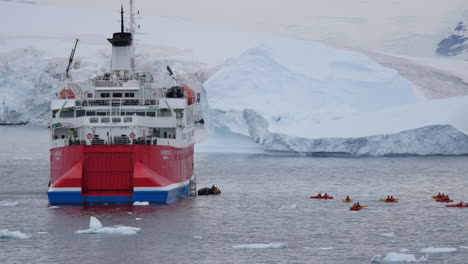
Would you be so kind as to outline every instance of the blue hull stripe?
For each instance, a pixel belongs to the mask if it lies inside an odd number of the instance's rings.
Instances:
[[[171,190],[159,191],[135,191],[133,196],[82,196],[81,191],[54,191],[48,192],[48,195],[50,204],[88,204],[111,203],[132,203],[136,201],[155,203],[172,204],[189,195],[189,185],[179,187]]]

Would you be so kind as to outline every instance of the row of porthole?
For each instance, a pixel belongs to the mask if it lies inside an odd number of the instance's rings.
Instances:
[[[112,119],[108,117],[103,117],[100,119],[101,123],[109,123],[112,121],[112,123],[118,123],[122,122],[122,118],[118,117],[113,117]],[[132,117],[124,117],[123,120],[124,123],[131,123],[132,121]],[[99,123],[99,118],[89,118],[89,122],[92,123]]]

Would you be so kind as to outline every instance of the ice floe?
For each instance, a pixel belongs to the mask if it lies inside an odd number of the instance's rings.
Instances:
[[[1,201],[0,203],[0,207],[12,207],[18,205],[18,202],[16,201]]]
[[[331,250],[335,248],[331,247],[321,247],[318,249],[325,250]]]
[[[61,208],[58,206],[51,206],[48,208],[52,209]]]
[[[285,210],[290,209],[297,209],[297,204],[292,204],[294,205],[282,206],[281,205],[281,209],[287,209]]]
[[[1,230],[0,231],[0,238],[9,238],[24,239],[30,237],[30,236],[23,233],[19,231],[10,231],[7,229],[3,229]]]
[[[138,221],[142,220],[142,218],[137,218],[134,220]]]
[[[149,202],[144,202],[136,201],[132,204],[135,206],[148,206],[149,204]]]
[[[460,246],[461,249],[468,249],[468,246]]]
[[[79,234],[102,234],[129,235],[133,235],[138,233],[142,229],[138,228],[129,226],[124,226],[120,225],[111,227],[103,227],[101,222],[96,218],[92,216],[91,215],[90,220],[89,229],[83,230],[79,230],[74,233]]]
[[[193,236],[194,239],[203,239],[203,237],[201,236]]]
[[[382,255],[378,254],[372,257],[371,262],[372,263],[398,263],[407,262],[412,263],[423,262],[427,262],[428,260],[428,255],[423,256],[418,259],[417,259],[415,255],[411,254],[403,254],[395,252],[393,252],[386,254],[386,255],[382,260]]]
[[[434,253],[449,253],[453,252],[457,250],[456,248],[439,248],[429,247],[427,248],[421,249],[420,252],[423,253],[433,254]]]
[[[402,254],[394,252],[390,252],[392,253],[389,253],[384,257],[382,261],[385,262],[416,262],[418,261],[414,255],[412,254]]]
[[[41,235],[45,235],[49,233],[47,232],[37,232],[37,234]]]
[[[375,255],[371,258],[371,263],[380,263],[382,259],[382,256],[379,254]]]
[[[387,237],[395,237],[395,233],[393,232],[389,232],[391,233],[384,233],[380,234],[380,236]]]
[[[288,247],[286,243],[270,243],[268,244],[250,244],[234,245],[233,248],[238,249],[279,249],[286,248]]]

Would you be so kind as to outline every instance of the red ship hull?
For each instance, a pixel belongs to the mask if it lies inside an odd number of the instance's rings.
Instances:
[[[193,160],[194,150],[193,145],[183,148],[177,148],[169,146],[153,145],[80,145],[55,148],[50,151],[51,177],[50,188],[48,192],[50,204],[113,203],[129,203],[137,201],[146,201],[154,203],[172,203],[189,194],[189,182],[194,173]]]

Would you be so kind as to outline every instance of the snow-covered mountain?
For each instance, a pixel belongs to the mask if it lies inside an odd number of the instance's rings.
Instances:
[[[463,22],[459,22],[452,33],[451,33],[445,38],[440,41],[437,46],[436,53],[442,56],[457,56],[467,51],[468,45],[468,36],[467,25]]]

